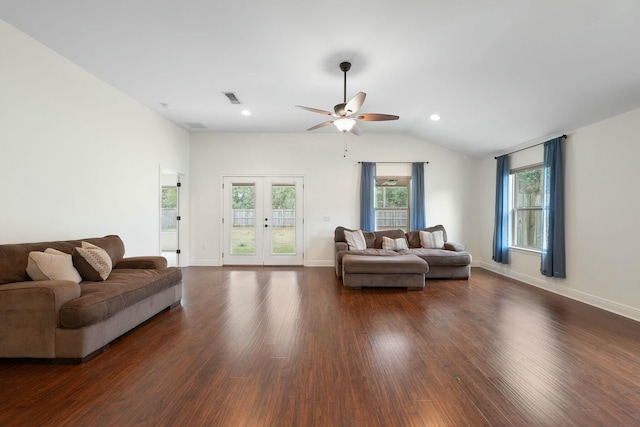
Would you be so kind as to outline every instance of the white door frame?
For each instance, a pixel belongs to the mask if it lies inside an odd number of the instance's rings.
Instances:
[[[183,231],[181,226],[182,222],[182,208],[183,201],[181,197],[182,188],[182,184],[184,180],[184,174],[164,166],[160,165],[160,174],[159,179],[160,183],[159,208],[159,255],[166,255],[169,266],[181,266],[184,264],[183,253],[180,243],[181,234]],[[166,252],[166,250],[163,246],[163,241],[166,236],[163,236],[162,225],[162,205],[161,200],[164,187],[177,187],[177,226],[175,234],[175,248],[172,248],[170,252]]]
[[[304,177],[300,175],[224,175],[222,179],[223,187],[221,208],[222,226],[222,252],[221,257],[223,265],[304,265]],[[271,246],[274,236],[272,232],[271,189],[275,185],[296,185],[296,209],[295,248],[292,254],[273,253]],[[234,184],[255,185],[255,228],[254,253],[250,254],[232,254],[231,246],[232,242],[232,228],[231,189]]]

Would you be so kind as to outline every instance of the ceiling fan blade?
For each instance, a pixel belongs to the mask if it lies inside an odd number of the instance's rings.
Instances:
[[[377,121],[398,120],[400,116],[394,115],[384,114],[368,113],[364,113],[362,114],[358,114],[355,118],[359,120],[368,121]]]
[[[322,114],[329,115],[334,115],[333,113],[325,110],[316,109],[314,108],[297,105],[295,107],[303,109],[309,111]]]
[[[309,131],[316,130],[316,129],[327,126],[333,123],[335,121],[328,121],[321,123],[312,127],[306,130]]]
[[[363,92],[359,92],[352,98],[348,101],[344,109],[347,116],[353,114],[359,110],[364,102],[367,94]]]
[[[350,131],[352,133],[357,136],[360,136],[362,133],[361,129],[358,125],[357,123],[354,123]]]

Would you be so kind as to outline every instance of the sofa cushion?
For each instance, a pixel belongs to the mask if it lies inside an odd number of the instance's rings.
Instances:
[[[383,235],[382,242],[382,249],[397,251],[400,250],[408,249],[407,242],[405,238],[399,238],[393,239]]]
[[[405,238],[405,233],[399,229],[393,229],[391,230],[387,230],[374,232],[362,231],[362,233],[365,239],[367,248],[382,249],[382,239],[384,236],[395,239],[398,238]],[[334,237],[334,242],[346,242],[345,232],[352,231],[350,232],[356,231],[339,226],[335,228]]]
[[[79,283],[82,279],[80,275],[73,265],[71,255],[65,253],[48,247],[44,252],[37,251],[33,251],[29,253],[26,271],[30,278],[37,281],[42,280],[67,280]]]
[[[453,251],[459,251],[457,252],[463,251],[466,249],[464,245],[460,243],[448,242],[447,241],[444,245],[444,249],[445,249]]]
[[[27,281],[31,280],[26,271],[29,253],[33,251],[44,251],[48,248],[53,248],[71,255],[75,247],[81,246],[81,240],[64,241],[6,244],[0,245],[0,285],[9,283]],[[104,237],[82,239],[82,240],[93,244],[106,250],[112,260],[112,265],[115,265],[124,258],[125,249],[124,244],[118,235],[109,235]]]
[[[356,255],[379,256],[398,256],[399,252],[388,250],[382,249],[378,249],[368,248],[364,250],[352,251],[341,251],[336,253],[336,261],[339,266],[342,262],[342,260],[345,255]]]
[[[105,282],[94,282],[86,281],[81,283],[81,296],[67,303],[61,308],[59,316],[61,326],[67,328],[79,328],[97,323],[130,306],[154,294],[180,283],[182,276],[181,269],[174,267],[160,270],[150,269],[114,269]]]
[[[109,255],[111,259],[113,266],[117,265],[124,257],[125,251],[124,243],[120,237],[116,235],[110,235],[98,238],[94,238],[82,239],[82,241],[92,244],[106,251]],[[75,246],[81,246],[81,242],[79,244]]]
[[[75,248],[72,255],[73,263],[84,280],[93,281],[103,281],[107,279],[112,269],[112,260],[108,253],[103,249],[95,245],[83,241],[80,248]]]
[[[434,226],[425,228],[418,230],[414,230],[407,233],[406,236],[409,244],[409,248],[421,248],[420,237],[420,231],[425,231],[432,232],[436,231],[441,230],[443,234],[443,239],[446,244],[448,239],[446,231],[443,225],[436,225]]]
[[[419,231],[421,247],[431,249],[440,249],[444,248],[445,243],[443,238],[443,234],[441,230],[431,232],[422,230]]]
[[[390,229],[392,230],[387,230],[372,232],[374,240],[372,246],[367,247],[372,247],[378,249],[382,249],[382,245],[383,237],[387,237],[392,239],[396,239],[400,238],[405,239],[406,237],[404,231],[400,229]]]
[[[346,241],[348,245],[350,251],[355,250],[363,250],[367,248],[366,242],[362,231],[360,230],[353,231],[345,230],[344,233]]]
[[[471,255],[467,252],[458,252],[442,249],[409,248],[411,249],[400,251],[398,253],[403,255],[412,254],[424,259],[430,266],[459,266],[470,265],[472,260]]]
[[[354,256],[347,254],[343,261],[343,267],[344,273],[375,274],[425,274],[429,268],[428,263],[419,257],[412,255],[401,255],[393,257],[361,256]]]

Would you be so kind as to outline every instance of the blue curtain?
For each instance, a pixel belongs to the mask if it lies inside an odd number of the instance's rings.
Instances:
[[[411,199],[410,216],[410,228],[413,230],[418,230],[426,227],[425,197],[424,162],[417,163],[412,163]]]
[[[360,209],[360,228],[365,231],[375,231],[375,190],[376,164],[369,162],[362,162],[361,168]]]
[[[544,158],[543,169],[544,179],[543,202],[543,233],[541,267],[541,274],[548,277],[566,278],[565,263],[565,242],[564,219],[564,179],[562,145],[564,137],[559,137],[544,143]]]
[[[495,223],[494,228],[493,251],[492,259],[497,262],[504,264],[509,264],[509,182],[510,176],[509,159],[508,155],[504,155],[497,157],[496,187],[495,210]]]

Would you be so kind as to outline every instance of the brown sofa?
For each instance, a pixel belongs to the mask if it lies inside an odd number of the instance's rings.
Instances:
[[[182,273],[179,268],[169,267],[165,258],[156,256],[124,258],[124,245],[119,236],[111,235],[105,237],[66,241],[0,245],[0,358],[40,358],[60,361],[83,362],[108,347],[110,342],[168,307],[179,305],[182,293]],[[74,249],[81,246],[81,242],[87,242],[105,250],[110,258],[113,268],[105,281],[98,281],[44,280],[32,281],[26,271],[30,252],[42,252],[49,247],[68,254],[74,253]]]
[[[345,237],[344,231],[355,231],[342,227],[337,227],[334,232],[335,252],[335,269],[337,277],[342,279],[343,271],[343,256],[348,255],[360,255],[372,257],[394,257],[402,255],[415,255],[427,262],[428,270],[425,275],[425,279],[469,279],[472,257],[470,253],[465,251],[465,247],[460,243],[448,242],[446,231],[442,224],[420,230],[411,231],[407,233],[399,229],[371,232],[363,232],[368,247],[363,250],[349,250]],[[442,249],[426,249],[421,247],[420,240],[420,234],[421,230],[432,232],[442,230],[445,244]],[[388,250],[382,248],[383,235],[392,239],[403,238],[407,240],[408,249],[396,251]],[[371,258],[372,271],[380,271],[380,266],[373,266],[376,258]]]

